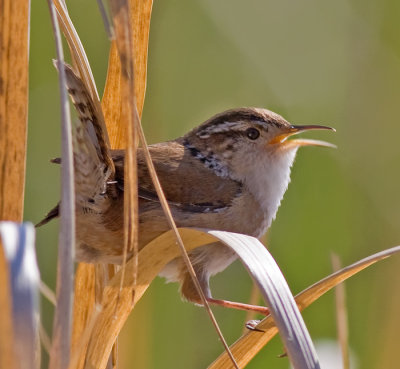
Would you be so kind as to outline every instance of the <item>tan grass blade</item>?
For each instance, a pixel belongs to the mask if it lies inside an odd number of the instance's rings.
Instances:
[[[11,307],[11,320],[12,327],[11,334],[11,352],[15,352],[14,353],[18,367],[22,369],[35,369],[39,367],[40,363],[39,316],[39,283],[40,279],[36,259],[35,249],[34,245],[35,241],[35,230],[32,224],[28,223],[20,224],[12,222],[0,222],[0,236],[7,265],[4,269],[9,271],[8,280],[8,285],[3,286],[10,294],[9,307]],[[5,360],[9,360],[11,355],[5,353]],[[8,366],[2,366],[2,368],[8,368]],[[5,319],[2,315],[1,321]],[[9,330],[11,327],[4,327]]]
[[[117,48],[119,56],[121,76],[121,101],[124,107],[120,117],[119,126],[125,127],[126,131],[124,136],[126,137],[124,173],[124,248],[122,266],[122,276],[120,284],[121,291],[123,282],[128,251],[133,251],[132,261],[134,266],[133,269],[133,287],[137,283],[138,255],[138,186],[136,152],[137,152],[138,142],[135,126],[140,125],[139,118],[136,113],[136,108],[134,62],[134,56],[133,56],[135,45],[133,39],[132,30],[129,17],[130,9],[128,1],[120,0],[114,0],[110,2]],[[118,342],[115,340],[109,360],[108,367],[112,366],[116,359],[116,355]],[[120,295],[118,295],[115,304],[115,309],[118,309]]]
[[[135,93],[137,109],[140,118],[142,114],[146,88],[148,44],[150,23],[152,7],[152,0],[129,0],[130,18],[130,23],[132,27],[133,42]],[[112,44],[109,57],[108,72],[102,103],[103,110],[110,138],[112,148],[126,148],[126,137],[125,135],[127,122],[121,120],[121,115],[123,111],[123,106],[121,90],[121,67],[115,40]]]
[[[392,255],[400,252],[400,245],[372,255],[359,261],[332,274],[311,286],[297,295],[295,299],[300,310],[302,310],[310,305],[316,300],[335,286],[371,265]],[[254,357],[275,335],[278,331],[270,315],[260,322],[256,328],[263,331],[249,331],[231,346],[232,353],[238,358],[239,367],[244,368]],[[209,369],[226,369],[230,368],[230,362],[225,352],[223,353],[209,366]]]
[[[25,177],[25,170],[28,99],[28,69],[30,1],[0,0],[0,92],[0,179],[0,220],[22,221]]]
[[[125,148],[124,181],[124,254],[122,266],[122,273],[125,273],[125,268],[127,252],[133,250],[133,259],[135,264],[137,264],[138,227],[137,172],[136,154],[138,143],[135,126],[140,124],[139,119],[135,113],[136,105],[135,90],[134,67],[133,53],[134,51],[134,44],[132,32],[130,25],[130,10],[128,0],[111,0],[110,5],[121,69],[121,101],[124,107],[121,115],[120,126],[123,125],[125,129],[126,144]],[[134,274],[133,282],[135,285],[137,266],[133,270]]]

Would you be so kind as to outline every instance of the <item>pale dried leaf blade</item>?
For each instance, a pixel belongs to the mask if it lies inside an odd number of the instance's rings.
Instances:
[[[0,220],[22,221],[23,210],[26,155],[26,143],[28,100],[28,67],[29,23],[30,1],[1,0],[0,5],[0,116],[0,207]]]
[[[295,298],[296,302],[300,310],[302,310],[310,305],[320,297],[338,284],[354,275],[371,265],[390,256],[400,252],[400,245],[374,254],[336,272],[319,281],[300,293]],[[275,335],[278,331],[271,316],[268,316],[256,327],[264,332],[254,331],[250,331],[245,334],[232,345],[231,349],[234,355],[238,358],[238,362],[241,368],[244,368],[255,356]],[[222,353],[207,369],[230,369],[230,362],[226,353]]]
[[[72,132],[69,103],[67,91],[66,75],[64,65],[64,56],[60,31],[55,8],[52,0],[48,0],[48,5],[54,34],[58,68],[61,114],[61,150],[62,154],[61,183],[60,225],[57,268],[57,277],[56,296],[57,302],[53,320],[53,333],[49,367],[53,369],[67,369],[70,358],[70,343],[72,324],[73,287],[74,269],[75,247],[75,195],[72,140]]]
[[[35,231],[33,225],[29,223],[19,224],[11,222],[0,222],[0,235],[2,242],[4,254],[8,264],[10,288],[12,299],[13,348],[20,368],[35,369],[38,367],[40,358],[39,339],[39,284],[40,278],[37,264],[34,244],[35,242]]]
[[[279,330],[281,338],[285,345],[286,351],[294,368],[320,368],[315,349],[307,329],[284,277],[275,261],[262,243],[257,239],[253,237],[241,234],[221,231],[208,231],[209,234],[213,235],[236,253],[258,286],[263,297]]]
[[[117,49],[115,39],[111,44],[109,59],[108,64],[107,79],[101,104],[103,111],[108,132],[110,139],[111,148],[115,149],[119,148],[120,149],[126,147],[125,136],[126,127],[125,126],[125,122],[121,121],[122,99],[121,92],[121,85],[120,81],[121,75],[120,68],[121,68]]]
[[[86,54],[77,32],[70,18],[64,1],[60,0],[53,0],[53,3],[56,8],[62,32],[67,41],[71,52],[71,56],[75,65],[78,69],[83,81],[91,95],[94,101],[99,101],[96,85],[93,76]]]

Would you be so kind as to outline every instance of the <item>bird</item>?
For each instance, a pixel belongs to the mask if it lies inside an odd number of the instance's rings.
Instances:
[[[290,180],[290,173],[298,148],[305,146],[335,147],[326,141],[290,137],[305,131],[314,130],[335,130],[330,127],[318,125],[293,125],[277,114],[267,109],[245,107],[232,109],[216,114],[181,137],[168,141],[149,145],[149,151],[162,187],[177,226],[213,229],[244,234],[259,238],[265,234],[274,219]],[[121,264],[123,257],[124,233],[124,168],[125,150],[110,150],[103,114],[96,108],[90,95],[81,79],[70,66],[65,65],[68,91],[80,120],[75,124],[73,148],[76,201],[76,259],[83,262]],[[139,250],[169,229],[146,164],[143,149],[139,147],[137,151],[138,200],[139,216]],[[246,310],[252,310],[267,314],[266,308],[223,300],[213,299],[208,282],[212,276],[222,271],[236,259],[236,253],[218,242],[193,249],[189,254],[190,259],[205,296],[209,303]],[[181,295],[184,299],[201,305],[201,300],[182,258],[178,257],[167,264],[159,275],[171,282],[179,282]],[[41,226],[59,215],[59,204],[37,225]]]

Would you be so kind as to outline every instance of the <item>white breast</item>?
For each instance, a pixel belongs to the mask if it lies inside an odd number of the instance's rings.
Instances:
[[[259,203],[261,208],[265,214],[265,223],[260,231],[260,236],[265,233],[275,218],[282,199],[290,181],[290,172],[297,150],[293,149],[262,161],[256,161],[257,171],[249,170],[245,180],[246,185],[255,198]]]

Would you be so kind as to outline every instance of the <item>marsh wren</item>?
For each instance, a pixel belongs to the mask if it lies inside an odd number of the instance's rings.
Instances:
[[[178,227],[193,227],[214,229],[246,234],[259,238],[266,232],[275,216],[290,181],[290,170],[299,147],[306,146],[334,146],[323,141],[300,139],[288,139],[293,135],[309,130],[334,130],[328,127],[313,125],[294,126],[279,115],[268,110],[256,108],[238,108],[217,114],[183,136],[174,140],[150,145],[149,149],[161,184]],[[76,126],[74,152],[76,195],[76,228],[77,260],[92,263],[121,263],[123,252],[123,243],[124,150],[109,150],[104,139],[106,134],[99,123],[103,118],[96,113],[92,100],[80,79],[70,68],[66,67],[69,92],[76,108],[80,119]],[[140,147],[137,152],[139,193],[139,249],[158,236],[169,230],[144,158],[143,151]],[[206,296],[210,301],[224,305],[224,300],[212,300],[208,281],[211,276],[223,270],[237,258],[231,250],[218,242],[192,250],[189,255],[198,278]],[[179,281],[184,299],[200,304],[199,296],[181,258],[169,262],[160,274],[170,281]],[[54,208],[41,224],[58,215],[58,208]],[[107,164],[107,155],[112,158],[113,165]]]

